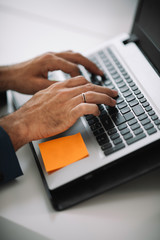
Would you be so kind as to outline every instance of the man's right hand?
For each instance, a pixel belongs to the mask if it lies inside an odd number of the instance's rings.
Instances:
[[[79,76],[70,79],[63,82],[58,82],[52,85],[45,89],[38,92],[25,104],[21,108],[15,112],[1,119],[0,120],[0,124],[6,131],[10,137],[13,144],[15,150],[19,149],[23,145],[33,140],[36,140],[59,134],[60,133],[66,130],[74,124],[78,119],[80,117],[87,114],[99,115],[99,110],[97,104],[103,104],[111,106],[115,106],[116,102],[113,98],[117,96],[117,91],[113,90],[107,88],[102,86],[98,86],[88,82],[83,76]],[[83,100],[82,93],[85,93],[86,104]]]

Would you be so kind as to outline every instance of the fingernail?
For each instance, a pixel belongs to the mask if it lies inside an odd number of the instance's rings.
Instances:
[[[112,99],[113,106],[115,106],[117,102],[116,101],[115,99]]]
[[[112,90],[112,91],[115,97],[116,96],[118,95],[118,91],[116,90]]]

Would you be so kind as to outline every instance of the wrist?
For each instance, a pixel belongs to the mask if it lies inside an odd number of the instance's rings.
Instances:
[[[21,78],[21,74],[23,67],[23,63],[19,64],[17,64],[9,66],[6,66],[0,67],[0,91],[12,90],[16,90],[18,87],[19,83],[18,83]]]
[[[3,66],[5,67],[0,67],[0,91],[5,91],[11,89],[11,84],[13,80],[14,76],[14,74],[15,74],[12,66]]]
[[[16,151],[21,147],[30,141],[28,140],[27,135],[27,128],[23,119],[17,117],[16,112],[13,113],[7,116],[0,119],[0,126],[6,131],[9,136],[15,151]]]

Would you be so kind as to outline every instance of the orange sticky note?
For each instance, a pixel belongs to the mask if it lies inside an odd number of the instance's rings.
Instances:
[[[86,157],[89,155],[86,146],[80,133],[77,133],[77,134],[70,136],[63,137],[45,142],[39,144],[39,146],[43,161],[47,172],[55,171],[56,170],[64,167],[70,164]]]

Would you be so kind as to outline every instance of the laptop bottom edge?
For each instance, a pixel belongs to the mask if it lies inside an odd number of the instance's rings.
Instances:
[[[60,211],[64,210],[84,201],[96,196],[123,184],[149,172],[160,167],[159,152],[160,140],[156,141],[134,152],[123,157],[118,160],[99,168],[68,183],[64,185],[53,190],[49,189],[34,148],[32,142],[30,145],[32,150],[38,167],[46,190],[48,195],[55,210]]]

